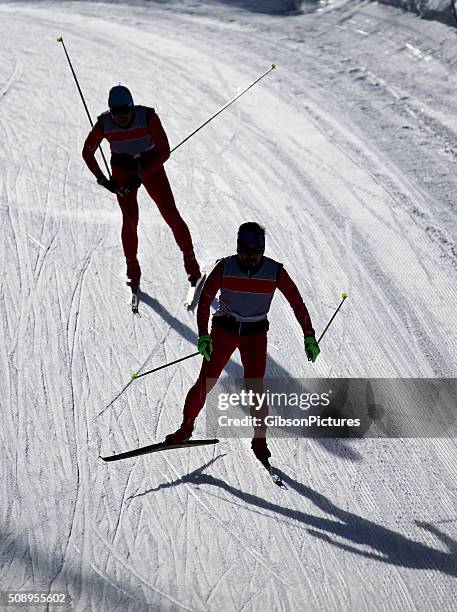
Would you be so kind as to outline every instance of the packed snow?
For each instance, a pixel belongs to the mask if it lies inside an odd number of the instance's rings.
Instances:
[[[284,3],[217,0],[159,0],[147,2],[0,2],[0,273],[1,446],[0,477],[0,591],[68,592],[77,611],[193,610],[198,611],[454,610],[457,572],[456,449],[455,439],[273,439],[272,461],[288,490],[278,489],[252,455],[248,439],[222,440],[217,446],[173,451],[105,465],[98,457],[159,441],[180,423],[183,400],[200,369],[197,357],[130,383],[130,373],[147,370],[195,351],[196,317],[183,308],[187,280],[172,235],[144,191],[140,193],[139,258],[143,268],[141,318],[131,314],[120,237],[120,212],[114,197],[97,185],[80,156],[90,126],[57,36],[63,36],[93,118],[106,109],[107,90],[119,81],[130,87],[137,103],[155,106],[173,146],[275,62],[278,68],[173,154],[166,167],[179,208],[189,225],[202,265],[234,252],[237,226],[254,219],[267,227],[267,255],[282,261],[302,292],[317,330],[322,330],[345,290],[350,296],[325,338],[315,365],[305,359],[301,330],[285,300],[275,296],[270,316],[268,377],[455,377],[457,369],[456,280],[457,39],[452,27],[372,2]],[[235,355],[225,375],[240,376],[241,366]],[[194,436],[205,437],[204,410]],[[45,604],[32,609],[55,609]]]
[[[426,18],[440,18],[447,21],[452,22],[454,26],[457,26],[452,5],[456,0],[379,0],[382,2],[405,10],[412,11]]]

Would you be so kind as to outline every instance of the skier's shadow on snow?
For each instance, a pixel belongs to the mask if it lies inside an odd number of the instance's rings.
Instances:
[[[326,518],[283,507],[250,493],[244,492],[221,480],[204,472],[220,455],[205,465],[175,481],[159,485],[157,488],[145,491],[141,495],[186,483],[194,484],[200,487],[205,485],[222,489],[244,502],[256,507],[296,521],[306,526],[308,533],[344,551],[364,557],[368,559],[402,567],[420,570],[425,569],[436,570],[451,576],[457,577],[457,542],[430,523],[415,520],[416,525],[432,534],[442,542],[448,550],[444,552],[438,549],[414,540],[394,531],[339,507],[328,498],[307,486],[295,480],[279,469],[274,469],[289,489],[293,490],[310,501],[321,510],[333,518]],[[357,547],[371,547],[372,552]],[[334,536],[347,541],[335,541]],[[269,483],[270,488],[276,486]]]
[[[146,305],[164,320],[164,322],[177,332],[185,339],[195,346],[198,338],[196,332],[169,312],[158,300],[141,290],[141,303]],[[329,452],[339,457],[356,462],[357,461],[362,461],[362,457],[359,452],[347,444],[342,438],[334,439],[325,439],[317,438],[316,441],[324,447]],[[276,361],[270,356],[268,356],[267,369],[266,376],[272,378],[290,378],[290,373],[286,370]],[[231,378],[238,379],[243,378],[243,370],[241,366],[232,359],[230,359],[226,366],[225,371]]]

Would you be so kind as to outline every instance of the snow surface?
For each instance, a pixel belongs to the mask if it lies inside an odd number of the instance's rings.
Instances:
[[[50,2],[0,3],[0,225],[1,492],[0,501],[0,590],[69,590],[77,610],[111,611],[176,610],[454,610],[457,569],[456,440],[272,440],[271,453],[289,490],[278,490],[252,458],[248,440],[222,441],[217,447],[178,451],[105,465],[97,457],[159,440],[180,422],[183,398],[198,373],[199,361],[194,359],[126,386],[130,372],[157,366],[195,350],[196,320],[184,311],[185,277],[179,252],[152,202],[141,192],[140,254],[146,296],[138,319],[129,312],[120,242],[120,214],[115,200],[95,183],[79,156],[89,126],[57,36],[63,35],[93,116],[105,109],[108,88],[120,80],[132,88],[137,102],[155,105],[173,145],[275,61],[280,67],[174,154],[166,165],[178,203],[192,230],[198,255],[205,263],[232,252],[238,223],[258,218],[268,229],[268,254],[284,262],[305,296],[317,330],[322,329],[345,290],[350,297],[325,339],[319,359],[311,366],[304,358],[300,329],[284,299],[276,296],[271,314],[268,376],[455,377],[457,364],[456,311],[457,71],[455,30],[375,3],[303,3],[303,13],[265,2],[178,0],[131,3]],[[231,377],[241,373],[237,356],[226,369]],[[204,415],[197,433],[204,435]]]
[[[456,25],[452,7],[452,3],[456,0],[379,0],[380,2],[401,8],[402,9],[412,11],[426,18],[430,17],[437,18],[441,17],[447,21],[452,21],[452,25]]]

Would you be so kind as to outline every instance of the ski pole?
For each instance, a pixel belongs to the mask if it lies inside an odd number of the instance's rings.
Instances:
[[[324,330],[317,341],[317,344],[319,344],[324,335],[335,317],[338,312],[343,304],[345,300],[348,296],[346,293],[342,293],[341,298],[342,296],[342,300],[331,318],[327,324]]]
[[[229,106],[239,98],[263,78],[276,68],[276,64],[272,64],[271,67],[234,97],[208,119],[198,127],[174,147],[169,151],[172,153],[221,113]],[[68,62],[74,79],[91,126],[93,127],[93,122],[91,117],[75,72],[71,61],[62,37],[56,38],[62,45]],[[110,177],[111,177],[107,162],[101,147],[99,147],[104,163]]]
[[[67,59],[74,79],[79,93],[91,126],[92,128],[94,124],[91,117],[83,94],[81,89],[75,72],[64,42],[62,36],[56,39],[58,43],[59,41],[62,45]],[[101,146],[98,146],[100,151],[106,168],[109,176],[111,179],[111,174],[105,157]]]
[[[174,152],[177,149],[199,131],[221,113],[229,106],[239,98],[257,83],[268,74],[277,67],[276,64],[272,64],[271,68],[270,68],[238,94],[235,96],[221,108],[180,142],[175,146],[171,149],[170,153]]]
[[[175,364],[180,362],[191,358],[200,354],[198,351],[194,353],[193,353],[169,363],[167,363],[163,365],[151,370],[140,374],[134,373],[131,374],[131,379],[132,381],[139,378],[168,367]]]

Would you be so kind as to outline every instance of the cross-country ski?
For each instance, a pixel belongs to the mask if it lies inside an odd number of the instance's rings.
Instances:
[[[216,439],[209,439],[205,440],[193,440],[185,441],[179,444],[167,444],[163,442],[145,446],[140,448],[109,456],[101,457],[105,462],[109,462],[136,457],[161,451],[201,446],[218,444],[216,443],[220,442]]]

